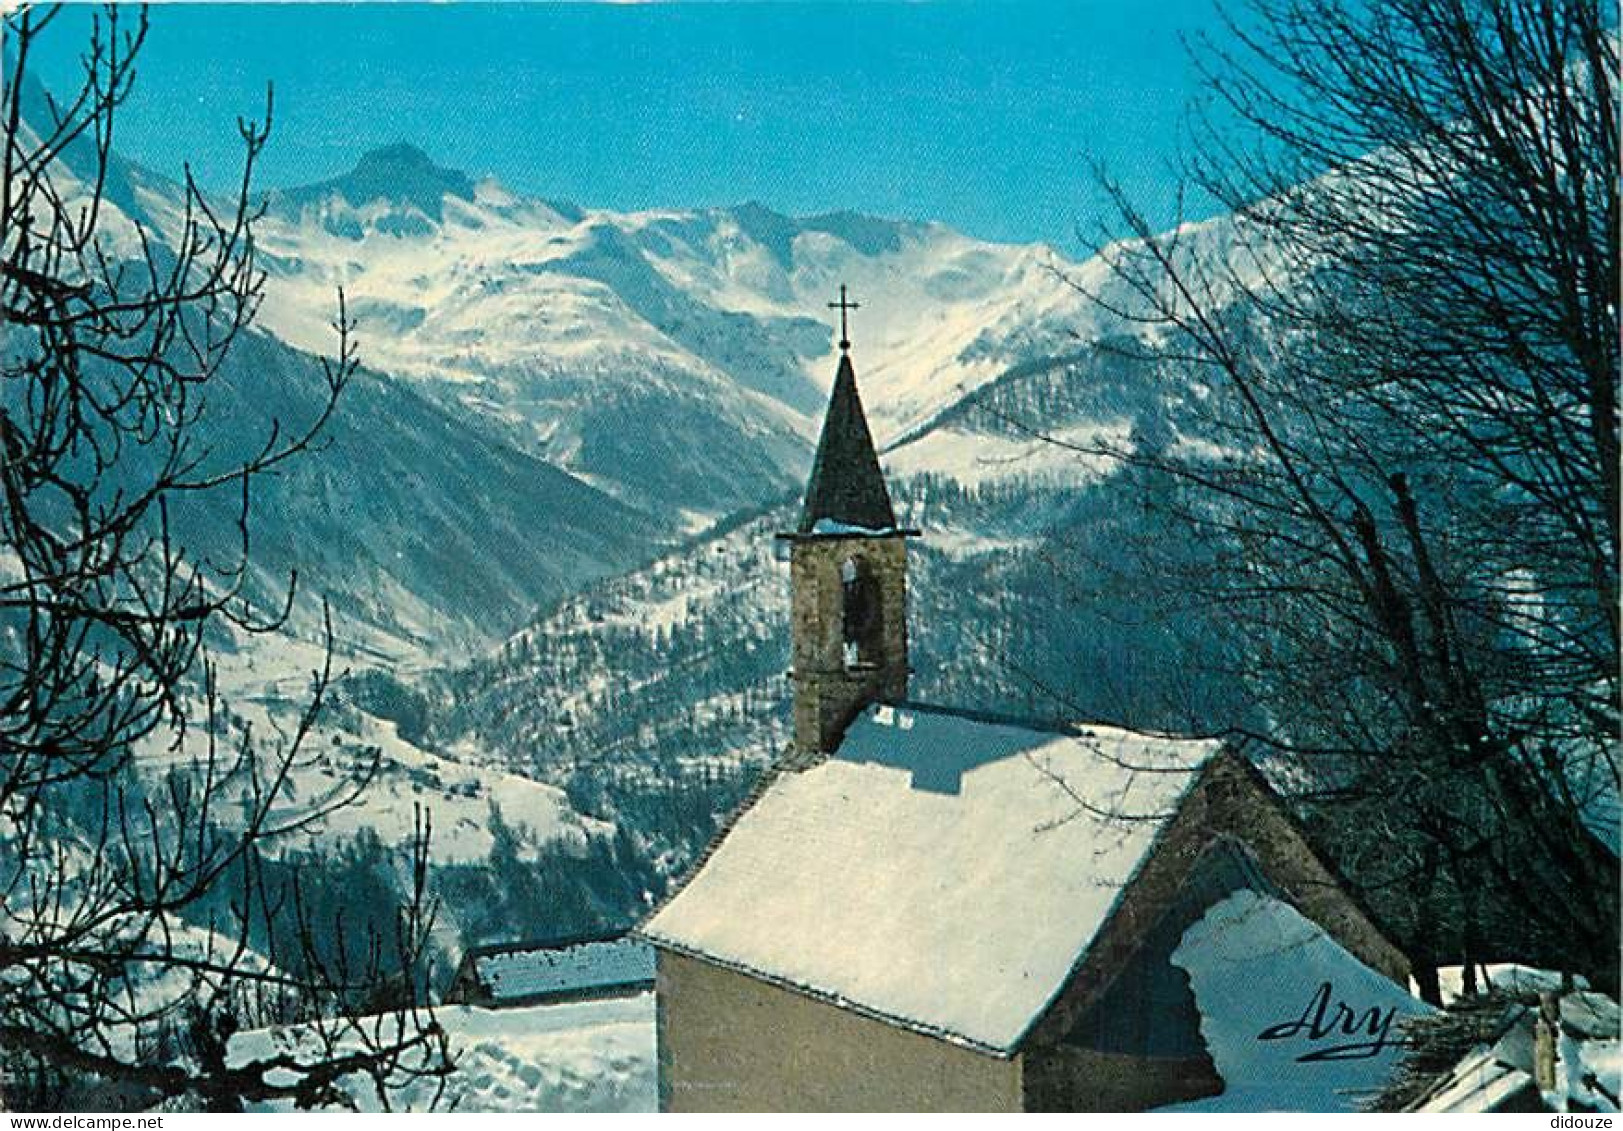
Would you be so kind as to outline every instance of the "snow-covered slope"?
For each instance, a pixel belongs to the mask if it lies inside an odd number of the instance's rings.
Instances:
[[[256,483],[252,516],[253,594],[271,607],[295,570],[305,598],[295,606],[295,629],[308,637],[319,628],[320,597],[330,601],[343,650],[356,656],[362,651],[417,665],[485,646],[540,606],[596,578],[635,566],[657,553],[665,526],[562,470],[503,444],[401,381],[366,370],[352,380],[315,448]],[[266,335],[251,332],[240,339],[204,393],[209,405],[198,430],[218,467],[248,457],[278,423],[284,431],[303,426],[321,410],[325,388],[317,361]],[[235,493],[223,491],[176,500],[171,511],[189,549],[228,562],[236,548]]]
[[[534,1112],[652,1112],[656,1106],[657,1092],[653,994],[591,1002],[497,1010],[446,1006],[435,1013],[446,1032],[455,1068],[440,1094],[438,1078],[407,1081],[389,1091],[387,1111]],[[233,1038],[230,1054],[239,1062],[301,1049],[308,1038],[297,1027],[246,1031]],[[384,1111],[371,1080],[358,1073],[342,1079],[341,1086],[358,1111]],[[290,1102],[282,1101],[259,1105],[262,1111],[294,1111]]]

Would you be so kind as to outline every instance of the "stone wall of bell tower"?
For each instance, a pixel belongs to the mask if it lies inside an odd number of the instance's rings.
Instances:
[[[794,740],[796,753],[805,759],[836,749],[847,726],[862,708],[875,701],[905,699],[909,672],[907,622],[907,571],[905,537],[900,531],[880,535],[796,537],[791,544],[791,679],[794,690]]]

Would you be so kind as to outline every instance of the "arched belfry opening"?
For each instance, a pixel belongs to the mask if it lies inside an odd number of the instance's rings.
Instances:
[[[880,667],[883,660],[884,634],[884,601],[879,582],[873,569],[859,558],[849,556],[841,566],[842,611],[841,616],[843,656],[846,670]]]
[[[906,614],[906,538],[918,532],[899,528],[858,393],[846,318],[858,305],[848,301],[843,286],[839,303],[829,304],[841,311],[840,360],[797,529],[778,536],[791,542],[792,646],[795,752],[800,763],[836,749],[853,717],[870,703],[905,699],[909,672]]]

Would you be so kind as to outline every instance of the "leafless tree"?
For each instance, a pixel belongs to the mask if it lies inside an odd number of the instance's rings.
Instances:
[[[1173,437],[1114,449],[1155,492],[1160,518],[1207,545],[1198,577],[1172,575],[1247,639],[1240,679],[1255,693],[1263,738],[1276,744],[1304,790],[1324,800],[1343,864],[1372,900],[1402,920],[1424,965],[1512,952],[1617,984],[1618,862],[1596,841],[1593,820],[1618,786],[1618,152],[1616,32],[1597,0],[1253,0],[1227,42],[1196,49],[1217,100],[1198,131],[1192,181],[1232,210],[1232,219],[1157,233],[1122,191],[1105,182],[1135,239],[1109,251],[1114,279],[1094,297],[1148,328],[1146,352],[1185,374]]]
[[[30,77],[31,55],[60,12],[25,9],[6,20],[0,215],[0,680],[0,1045],[14,1104],[22,1082],[63,1075],[96,1084],[101,1105],[190,1102],[221,1109],[276,1098],[308,1105],[346,1102],[343,1077],[371,1078],[385,1104],[391,1083],[448,1070],[443,1036],[409,974],[420,963],[432,913],[425,893],[426,825],[413,862],[414,893],[398,916],[397,931],[359,963],[321,958],[312,940],[321,929],[293,887],[265,880],[276,846],[356,797],[369,776],[314,804],[292,804],[288,785],[326,699],[332,655],[312,676],[309,700],[283,740],[270,742],[243,725],[218,692],[209,642],[277,632],[294,602],[294,584],[267,615],[247,592],[255,482],[314,445],[357,364],[340,295],[336,359],[323,363],[327,396],[313,420],[271,424],[248,459],[220,457],[210,442],[209,389],[259,305],[264,276],[255,263],[253,173],[271,123],[239,122],[246,161],[233,199],[212,198],[186,175],[177,212],[156,231],[133,205],[112,143],[116,112],[130,90],[147,26],[145,12],[110,6],[96,20],[83,55],[83,83],[70,99],[54,100]],[[171,508],[204,499],[235,529],[233,555],[190,553],[172,531]],[[244,1020],[299,1020],[296,1039],[272,1049],[233,1053],[230,1038]],[[300,954],[254,952],[249,937],[274,919],[290,924]],[[385,1009],[362,1017],[366,994],[392,976],[398,989]]]

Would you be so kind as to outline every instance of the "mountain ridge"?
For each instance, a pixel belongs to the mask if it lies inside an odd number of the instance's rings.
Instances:
[[[417,148],[399,145],[365,155],[343,176],[280,192],[259,233],[271,275],[261,323],[282,339],[309,349],[325,331],[318,299],[342,285],[377,368],[420,383],[441,401],[482,417],[507,440],[644,509],[665,513],[689,532],[802,481],[834,368],[836,328],[826,302],[846,283],[863,305],[853,330],[860,383],[882,441],[922,425],[974,387],[1060,350],[1072,326],[1089,321],[1084,303],[1051,269],[1065,263],[1046,245],[1002,245],[973,240],[941,225],[880,218],[843,210],[793,218],[753,201],[722,207],[619,212],[545,200],[437,166]],[[637,418],[659,421],[666,436],[691,432],[699,441],[637,457],[611,434]],[[359,193],[365,171],[393,164],[407,169],[407,189]]]

